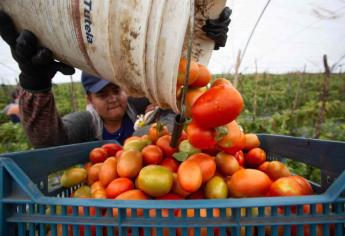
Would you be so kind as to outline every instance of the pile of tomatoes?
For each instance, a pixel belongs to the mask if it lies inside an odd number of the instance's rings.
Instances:
[[[211,149],[197,148],[191,144],[187,126],[187,132],[183,132],[177,148],[170,147],[171,136],[166,126],[159,127],[156,123],[151,126],[148,135],[140,137],[131,137],[127,139],[123,147],[116,144],[105,144],[101,147],[95,148],[89,154],[89,162],[84,165],[84,172],[77,181],[88,183],[72,195],[76,197],[85,197],[135,200],[152,199],[217,199],[233,197],[293,196],[314,194],[308,181],[299,176],[292,175],[286,165],[279,161],[267,161],[265,151],[259,147],[259,141],[256,135],[251,133],[245,134],[240,130],[238,138],[243,139],[240,150],[232,145],[223,149],[219,145]],[[75,168],[68,171],[79,171],[83,168]],[[232,125],[237,128],[236,124],[233,120]],[[239,143],[234,139],[232,143]]]
[[[231,197],[294,196],[313,194],[311,186],[308,181],[299,176],[293,176],[285,164],[278,161],[267,161],[265,151],[260,147],[260,143],[256,134],[244,132],[236,120],[243,108],[243,100],[241,95],[235,87],[227,80],[223,78],[217,79],[210,85],[211,76],[207,68],[192,61],[190,69],[190,92],[198,88],[202,92],[186,103],[188,118],[176,149],[170,146],[171,136],[166,125],[159,122],[152,124],[147,134],[141,137],[133,136],[127,139],[122,147],[116,144],[106,144],[91,151],[89,157],[90,162],[85,165],[84,179],[90,188],[86,196],[94,198],[127,199],[135,200],[156,198],[161,199],[219,199]],[[183,58],[180,63],[177,85],[183,86],[186,62]]]
[[[216,80],[210,85],[211,75],[206,67],[192,62],[190,74],[191,78],[186,98],[186,116],[189,118],[180,137],[176,148],[170,146],[172,137],[166,125],[159,122],[152,124],[147,134],[141,137],[133,136],[124,141],[124,145],[109,143],[93,149],[89,154],[89,162],[81,168],[73,168],[66,171],[61,179],[61,184],[67,188],[81,183],[85,183],[72,193],[72,197],[86,198],[124,200],[145,200],[149,199],[168,200],[197,199],[215,199],[278,196],[293,196],[310,195],[314,193],[309,182],[301,176],[292,175],[286,165],[279,161],[268,161],[265,150],[260,147],[260,141],[255,133],[245,133],[236,120],[243,108],[243,100],[241,95],[228,80],[221,78]],[[178,91],[182,90],[186,60],[181,60],[180,64],[178,82]],[[193,218],[194,211],[188,211],[187,215]],[[116,216],[119,210],[115,208],[112,215]],[[175,210],[175,216],[179,216],[182,212]],[[162,215],[169,215],[163,208]],[[219,216],[219,212],[213,211],[214,216]],[[142,215],[139,208],[136,215]],[[150,216],[156,214],[150,210]],[[205,215],[204,210],[199,213]]]

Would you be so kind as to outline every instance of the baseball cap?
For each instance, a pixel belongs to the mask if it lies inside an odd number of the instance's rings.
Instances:
[[[110,83],[112,83],[111,82],[97,77],[92,75],[85,72],[82,72],[81,79],[82,84],[84,88],[85,92],[97,93]]]

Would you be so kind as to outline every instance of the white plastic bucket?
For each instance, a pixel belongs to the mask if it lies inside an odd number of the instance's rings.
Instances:
[[[52,0],[0,0],[0,8],[10,15],[19,29],[27,29],[35,33],[42,44],[53,51],[57,59],[83,70],[115,83],[125,89],[130,96],[146,96],[154,103],[164,108],[172,108],[175,112],[179,112],[176,104],[176,81],[178,64],[181,56],[185,55],[188,38],[186,33],[190,11],[190,0]],[[213,41],[207,38],[201,28],[207,18],[216,18],[224,7],[226,0],[195,0],[195,25],[192,58],[201,63],[207,65],[214,46]]]

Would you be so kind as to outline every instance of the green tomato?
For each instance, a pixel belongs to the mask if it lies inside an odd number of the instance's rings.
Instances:
[[[227,198],[228,194],[228,190],[227,185],[223,178],[222,178],[219,176],[214,176],[208,181],[207,182],[205,188],[205,197],[209,199],[222,199]]]

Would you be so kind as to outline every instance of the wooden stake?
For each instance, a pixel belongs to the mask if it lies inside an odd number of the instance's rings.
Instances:
[[[241,50],[239,50],[237,56],[235,68],[235,72],[233,84],[234,87],[237,88],[240,77],[239,79],[239,70],[241,62]]]
[[[302,74],[299,71],[298,73],[299,81],[298,86],[297,86],[295,95],[294,99],[291,113],[293,114],[299,103],[299,99],[300,91],[303,86],[304,78],[306,70],[306,66],[305,64]]]
[[[78,110],[78,107],[76,97],[74,86],[73,78],[71,74],[70,76],[70,80],[71,80],[70,86],[71,94],[71,101],[72,111],[74,112]]]
[[[329,82],[331,75],[330,69],[328,65],[327,59],[327,55],[323,55],[323,63],[325,68],[324,79],[321,95],[320,93],[320,102],[321,104],[318,118],[317,122],[315,126],[315,131],[314,138],[319,138],[321,131],[321,127],[324,120],[326,104],[328,98],[329,90]]]
[[[264,79],[267,79],[269,84],[268,87],[267,91],[270,91],[271,91],[272,87],[273,81],[269,74],[267,74],[267,78]],[[268,98],[270,94],[271,93],[267,92],[265,95],[263,106],[264,107],[266,107],[268,99]]]
[[[257,105],[257,87],[258,79],[258,75],[257,60],[255,60],[255,69],[256,67],[255,71],[254,84],[254,90],[253,105],[253,109],[252,122],[255,123],[256,121]]]

